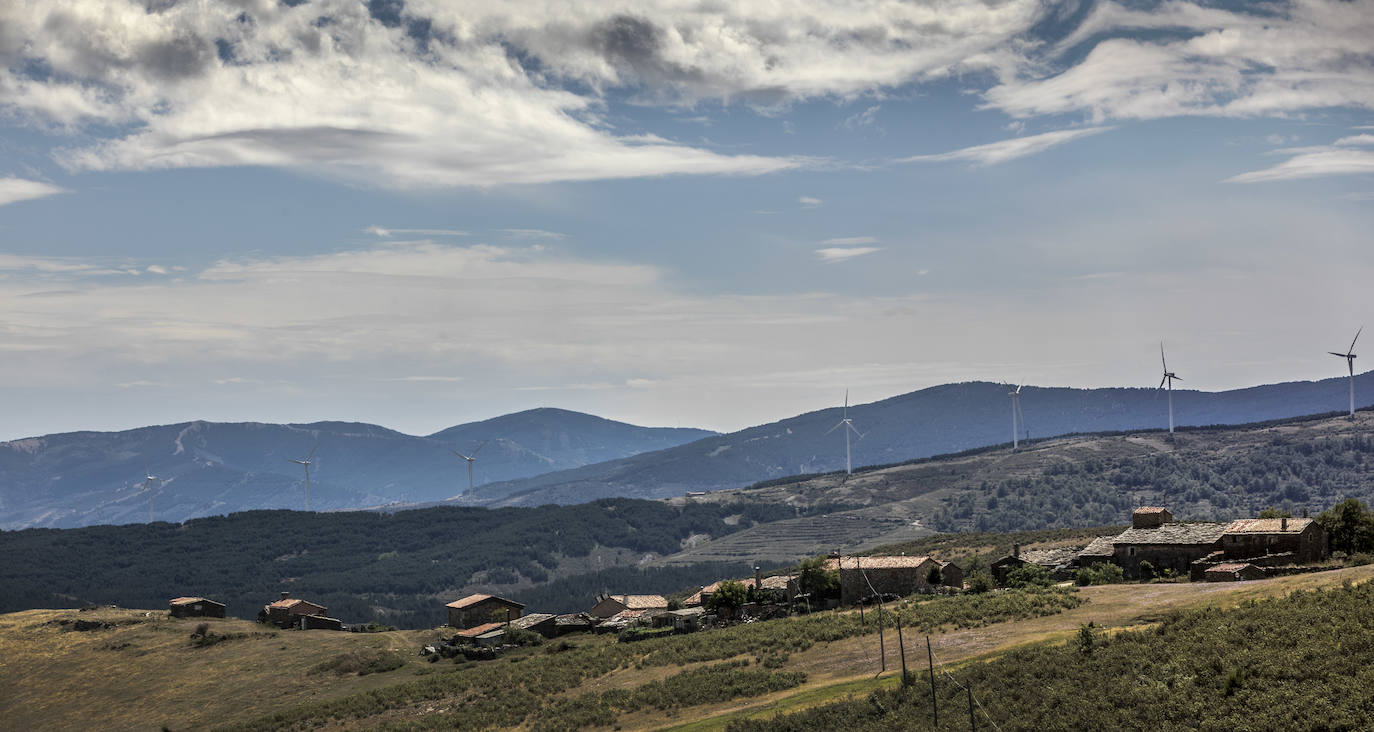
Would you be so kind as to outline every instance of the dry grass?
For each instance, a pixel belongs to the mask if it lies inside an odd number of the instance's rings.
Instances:
[[[411,660],[419,647],[439,635],[432,630],[366,634],[319,631],[280,631],[240,619],[172,619],[164,612],[104,608],[88,612],[72,610],[35,610],[0,616],[0,718],[7,729],[64,729],[95,726],[105,729],[203,728],[223,721],[251,718],[315,700],[346,695],[407,680],[426,668],[413,661],[394,671],[364,676],[309,673],[310,668],[329,658],[361,650],[394,651]],[[241,635],[202,649],[191,646],[190,634],[204,621],[214,634]],[[111,622],[115,628],[81,632],[64,629],[55,623],[76,620]]]

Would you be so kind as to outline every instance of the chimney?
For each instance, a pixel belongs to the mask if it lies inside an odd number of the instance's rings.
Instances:
[[[1020,551],[1020,547],[1019,543],[1013,544],[1013,552],[1012,556],[1015,558],[1019,558]]]
[[[1281,531],[1287,531],[1288,518],[1282,516],[1281,521]]]
[[[755,590],[761,590],[761,572],[760,567],[756,565],[754,568],[755,580]]]
[[[281,591],[280,594],[280,599],[284,600],[289,598],[291,594],[287,591]]]

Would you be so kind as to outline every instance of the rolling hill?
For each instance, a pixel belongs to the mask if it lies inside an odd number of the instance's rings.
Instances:
[[[316,510],[352,509],[391,503],[437,501],[467,490],[465,463],[450,450],[469,453],[485,440],[476,464],[475,482],[514,479],[618,458],[688,442],[714,433],[702,430],[640,427],[566,410],[536,409],[446,429],[420,438],[370,424],[338,422],[290,424],[192,422],[115,432],[74,432],[0,443],[0,528],[67,527],[148,521],[148,500],[142,484],[145,469],[161,479],[152,486],[155,519],[171,521],[263,508],[303,508],[305,479],[301,468],[287,459],[305,457],[318,444],[312,461],[310,507]]]
[[[841,409],[834,407],[657,451],[527,478],[487,483],[459,501],[470,504],[501,506],[580,502],[606,496],[664,498],[692,491],[710,491],[735,488],[792,475],[829,472],[844,469],[844,439],[838,432],[826,434],[841,418]],[[852,443],[854,466],[886,464],[1010,442],[1010,417],[1006,386],[984,382],[973,382],[933,387],[868,404],[851,406],[848,413],[865,438]],[[1027,427],[1021,439],[1071,434],[1160,428],[1167,424],[1166,400],[1154,389],[1090,389],[1027,387],[1021,393]],[[1179,426],[1242,424],[1343,410],[1347,404],[1346,378],[1309,382],[1292,382],[1219,392],[1176,390],[1173,397]],[[1356,376],[1357,405],[1374,404],[1374,371]]]

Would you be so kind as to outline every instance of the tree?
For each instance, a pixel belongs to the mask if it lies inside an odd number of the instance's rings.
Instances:
[[[1264,519],[1279,518],[1292,518],[1291,512],[1279,509],[1280,508],[1271,507],[1265,509],[1258,514],[1258,518]]]
[[[1008,573],[1006,583],[1008,587],[1023,589],[1035,587],[1047,587],[1054,583],[1047,569],[1037,564],[1027,563],[1015,569]]]
[[[990,573],[985,570],[980,569],[972,572],[967,576],[967,584],[969,593],[982,593],[993,589],[995,583]]]
[[[935,586],[942,584],[943,579],[941,571],[939,566],[932,566],[926,578],[928,584]]]
[[[839,595],[840,585],[838,570],[830,570],[826,568],[827,557],[819,556],[804,560],[800,563],[798,583],[800,592],[809,593],[814,597],[835,597]]]
[[[1362,502],[1353,498],[1349,498],[1318,515],[1317,522],[1323,526],[1328,533],[1332,550],[1344,551],[1349,554],[1374,550],[1374,517]]]
[[[732,580],[727,580],[717,586],[716,591],[712,593],[706,603],[707,610],[718,611],[722,609],[732,612],[746,603],[748,591],[742,583]]]

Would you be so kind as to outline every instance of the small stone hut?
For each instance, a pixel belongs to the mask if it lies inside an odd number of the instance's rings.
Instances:
[[[328,615],[326,607],[298,598],[291,598],[288,592],[281,592],[281,599],[265,606],[259,618],[285,629],[299,626],[299,618],[307,616],[324,617]]]
[[[606,619],[627,611],[666,611],[668,606],[667,599],[660,595],[633,595],[624,594],[620,595],[603,595],[588,613],[594,617]]]
[[[525,606],[518,602],[487,594],[474,594],[446,604],[449,625],[456,628],[465,629],[492,622],[508,622],[520,618]]]
[[[204,617],[225,618],[227,605],[201,597],[179,597],[172,599],[169,603],[169,612],[172,617]]]
[[[1209,582],[1224,582],[1262,579],[1266,576],[1263,569],[1253,564],[1236,562],[1218,564],[1205,569],[1204,579]]]
[[[840,558],[837,563],[840,579],[842,604],[853,604],[876,593],[903,596],[931,589],[930,575],[932,569],[940,569],[940,563],[929,556],[851,556]]]

